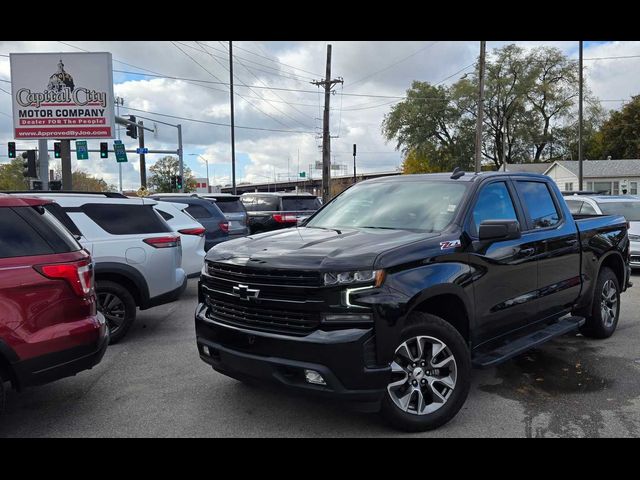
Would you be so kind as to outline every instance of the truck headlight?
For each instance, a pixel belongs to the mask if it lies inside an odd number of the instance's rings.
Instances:
[[[359,271],[339,272],[328,272],[324,274],[324,285],[326,286],[355,284],[373,282],[376,287],[382,285],[385,275],[383,270],[357,270]]]

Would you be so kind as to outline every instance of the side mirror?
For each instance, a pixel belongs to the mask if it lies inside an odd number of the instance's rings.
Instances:
[[[479,227],[479,240],[483,241],[490,240],[506,240],[517,239],[521,237],[521,233],[519,223],[517,220],[484,220]]]

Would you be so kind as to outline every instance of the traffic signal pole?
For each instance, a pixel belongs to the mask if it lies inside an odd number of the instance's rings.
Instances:
[[[63,190],[69,191],[73,190],[72,180],[71,159],[71,140],[60,140],[61,159],[62,181],[62,186]]]
[[[42,183],[42,188],[45,192],[49,189],[48,182],[48,143],[46,139],[39,139],[38,142],[39,173],[39,178]]]
[[[146,162],[146,158],[144,153],[139,153],[140,161],[140,169],[141,187],[146,189],[147,187]],[[144,129],[143,122],[139,120],[138,125],[139,125],[138,132],[139,147],[143,150],[145,146],[144,137]]]

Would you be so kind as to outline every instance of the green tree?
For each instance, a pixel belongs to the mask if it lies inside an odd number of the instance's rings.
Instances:
[[[82,170],[77,170],[72,173],[72,179],[73,189],[79,191],[95,191],[102,192],[115,191],[116,189],[114,185],[109,185],[101,178],[96,178]]]
[[[597,138],[600,142],[600,158],[606,158],[608,155],[615,159],[636,159],[640,158],[640,95],[631,97],[631,101],[624,105],[621,110],[612,112],[607,120],[603,122]]]
[[[172,177],[179,175],[179,158],[171,156],[165,156],[157,161],[149,168],[151,175],[148,181],[149,188],[158,193],[172,193],[171,182]],[[196,180],[190,168],[184,165],[183,178],[185,192],[190,192],[196,190]]]
[[[0,165],[0,190],[23,190],[28,188],[28,182],[23,175],[23,161],[22,157],[17,157],[19,158],[12,159],[10,163]]]
[[[542,161],[570,151],[577,137],[577,128],[571,127],[575,121],[576,97],[578,77],[576,64],[558,49],[543,47],[528,51],[515,45],[508,45],[492,52],[486,63],[482,150],[482,156],[498,169],[503,163],[516,163]],[[414,81],[406,99],[392,107],[382,123],[382,130],[387,140],[396,140],[396,147],[407,155],[412,151],[420,152],[430,167],[449,170],[455,166],[469,169],[473,167],[475,128],[477,111],[478,77],[477,72],[467,75],[449,87]],[[586,123],[598,125],[598,113],[594,108]],[[597,103],[586,88],[586,102]]]

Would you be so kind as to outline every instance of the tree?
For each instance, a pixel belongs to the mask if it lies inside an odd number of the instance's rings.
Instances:
[[[29,187],[27,179],[23,175],[23,160],[21,156],[11,160],[11,162],[6,164],[0,165],[0,190],[23,190]]]
[[[411,149],[406,154],[401,166],[402,173],[405,174],[433,173],[434,172],[443,171],[434,165],[429,154],[423,149],[420,150],[416,149]]]
[[[159,193],[168,193],[172,192],[171,183],[171,179],[179,174],[179,161],[178,157],[166,156],[157,161],[149,169],[151,173],[148,183],[150,188]],[[190,192],[196,190],[196,180],[190,168],[185,165],[183,172],[183,180],[185,192]]]
[[[613,111],[607,120],[603,122],[602,127],[599,132],[599,137],[601,152],[600,158],[606,158],[608,155],[615,159],[636,159],[640,158],[640,95],[631,97],[631,101],[624,105],[620,111]]]
[[[115,191],[117,190],[116,186],[107,184],[105,180],[101,178],[97,178],[82,169],[79,169],[72,172],[72,188],[74,191],[93,192],[104,192]],[[62,177],[62,171],[60,166],[56,166],[55,172],[58,179]]]
[[[557,49],[544,47],[528,51],[515,45],[508,45],[492,52],[486,63],[482,156],[497,168],[506,163],[538,162],[550,157],[552,152],[568,152],[577,136],[577,128],[570,127],[575,117],[578,83],[578,69],[576,63]],[[424,161],[434,168],[449,170],[456,166],[473,169],[475,126],[477,112],[478,74],[473,72],[448,87],[414,81],[406,99],[393,106],[383,121],[382,130],[387,140],[396,140],[396,147],[408,156],[411,151],[419,152]],[[596,110],[586,123],[598,124]],[[595,103],[585,87],[585,101]]]

